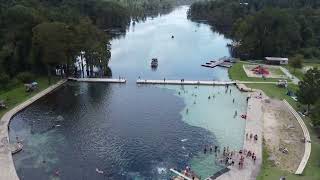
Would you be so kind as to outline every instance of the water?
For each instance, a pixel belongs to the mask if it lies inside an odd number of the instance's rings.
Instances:
[[[14,156],[14,162],[20,179],[168,179],[171,175],[169,168],[176,168],[181,169],[188,165],[200,175],[205,178],[223,167],[216,162],[215,157],[211,154],[205,156],[202,152],[205,145],[229,146],[232,150],[242,148],[244,122],[239,116],[233,117],[235,109],[240,114],[245,111],[246,104],[244,95],[231,86],[232,93],[226,92],[225,87],[166,86],[136,85],[135,81],[138,77],[152,79],[175,79],[228,80],[227,70],[223,68],[206,69],[199,65],[211,59],[229,55],[226,45],[229,41],[217,33],[213,33],[208,25],[194,23],[186,19],[187,6],[183,6],[166,15],[148,19],[144,22],[132,25],[125,36],[112,41],[112,56],[110,64],[114,77],[122,76],[128,79],[128,84],[72,83],[68,83],[61,88],[33,104],[15,116],[10,125],[10,139],[14,142],[17,135],[23,142],[25,150]],[[159,60],[159,68],[155,71],[150,68],[150,60],[156,56]],[[96,172],[96,168],[105,173],[101,174]],[[171,40],[171,34],[176,37]],[[231,103],[234,97],[236,103]],[[55,175],[57,171],[59,176]]]
[[[110,65],[114,77],[122,76],[134,81],[139,77],[150,79],[180,79],[182,78],[196,80],[227,80],[228,76],[224,68],[220,68],[211,69],[201,67],[200,65],[211,60],[225,56],[230,54],[226,45],[230,40],[226,39],[221,35],[217,33],[213,33],[211,29],[208,25],[196,23],[189,21],[186,14],[188,9],[187,5],[179,8],[167,15],[148,19],[144,22],[138,23],[130,28],[125,37],[112,41],[112,55]],[[150,68],[151,58],[158,58],[159,64],[158,68],[155,72]],[[170,38],[173,34],[174,39]]]

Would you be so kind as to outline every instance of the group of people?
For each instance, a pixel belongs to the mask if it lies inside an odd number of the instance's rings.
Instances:
[[[219,158],[219,162],[227,166],[234,166],[237,160],[238,160],[238,164],[239,168],[240,169],[244,168],[244,164],[246,158],[247,159],[254,161],[252,162],[255,163],[257,158],[255,153],[253,151],[244,149],[239,150],[238,152],[234,150],[229,150],[229,146],[225,147],[223,147],[223,151],[220,157]],[[212,153],[214,152],[216,157],[220,154],[220,148],[217,146],[208,146],[206,145],[203,150],[204,155],[205,154],[209,152]]]
[[[256,133],[254,136],[251,132],[249,136],[249,133],[246,133],[246,140],[250,140],[251,142],[252,138],[255,142],[258,141],[258,136]]]

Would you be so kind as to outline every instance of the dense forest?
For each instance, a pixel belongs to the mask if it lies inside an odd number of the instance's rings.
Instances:
[[[213,25],[214,29],[233,39],[235,47],[235,55],[244,59],[251,58],[261,58],[267,56],[294,56],[301,53],[307,59],[311,59],[320,57],[320,1],[316,0],[249,0],[245,1],[233,0],[217,0],[215,1],[207,1],[194,3],[190,8],[188,16],[194,20],[206,20],[209,24]]]
[[[56,68],[62,68],[67,75],[71,75],[74,71],[74,63],[77,57],[83,52],[89,68],[88,76],[92,75],[93,66],[97,66],[107,70],[107,66],[110,56],[110,35],[108,30],[112,29],[125,30],[128,26],[131,20],[142,20],[151,12],[156,15],[161,9],[170,9],[178,3],[188,3],[192,0],[84,0],[0,0],[0,89],[7,88],[18,83],[18,80],[25,82],[30,81],[35,74],[52,74]]]

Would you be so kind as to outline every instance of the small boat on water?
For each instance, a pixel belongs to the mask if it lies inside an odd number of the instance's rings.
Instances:
[[[151,67],[153,68],[157,68],[158,66],[158,59],[157,58],[153,58],[151,62]]]

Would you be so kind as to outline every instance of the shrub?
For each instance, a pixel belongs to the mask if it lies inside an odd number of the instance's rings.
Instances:
[[[23,83],[29,83],[33,81],[34,79],[34,75],[32,73],[28,72],[23,72],[19,73],[16,77],[17,79]]]

